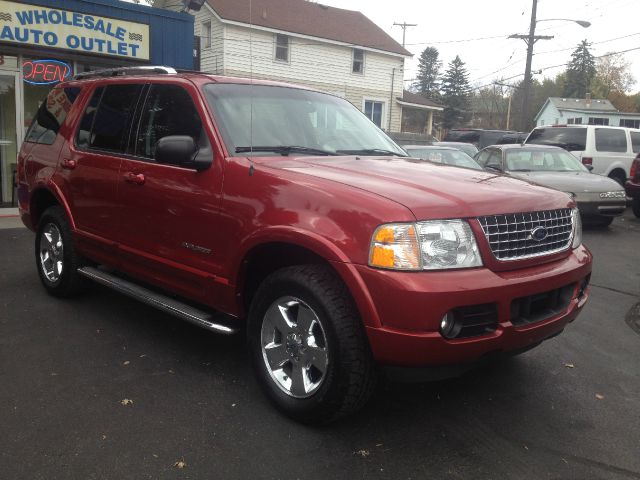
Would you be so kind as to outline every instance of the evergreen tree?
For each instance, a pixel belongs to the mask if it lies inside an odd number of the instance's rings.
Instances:
[[[457,55],[454,60],[450,62],[442,79],[441,89],[442,101],[445,106],[443,114],[443,126],[447,129],[463,125],[470,118],[470,89],[467,72],[463,61]]]
[[[566,82],[563,96],[577,98],[585,98],[586,93],[590,92],[591,85],[596,73],[595,60],[589,49],[590,44],[584,39],[574,51],[571,56],[572,58],[567,68],[566,75]]]
[[[421,54],[419,61],[417,77],[416,81],[413,86],[416,92],[428,98],[437,98],[439,93],[439,80],[442,63],[439,59],[439,53],[437,49],[433,47],[426,47]]]

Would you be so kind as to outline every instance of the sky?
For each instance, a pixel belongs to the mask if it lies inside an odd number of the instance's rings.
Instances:
[[[320,3],[335,7],[360,11],[402,44],[402,29],[392,24],[405,22],[419,24],[406,30],[406,48],[415,56],[405,64],[405,85],[416,76],[418,57],[425,47],[432,46],[438,49],[444,67],[458,55],[465,62],[472,86],[490,85],[497,78],[509,79],[505,83],[517,82],[524,77],[526,45],[523,40],[506,38],[511,34],[528,34],[531,15],[532,0],[395,0],[391,2],[376,0],[319,0]],[[640,0],[538,0],[536,35],[554,35],[552,40],[540,40],[535,44],[532,71],[543,70],[541,75],[535,73],[534,78],[554,77],[566,67],[546,68],[568,62],[572,51],[584,39],[592,43],[590,50],[594,56],[636,48],[624,54],[631,65],[631,72],[637,81],[632,92],[640,91]],[[545,21],[545,19],[587,20],[592,26],[584,28],[571,21]]]

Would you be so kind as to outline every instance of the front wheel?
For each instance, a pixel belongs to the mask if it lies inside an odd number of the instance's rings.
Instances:
[[[328,266],[305,265],[283,268],[270,275],[258,289],[251,306],[247,333],[250,353],[260,386],[278,409],[294,419],[307,423],[327,423],[354,412],[365,404],[373,390],[376,378],[373,362],[362,324],[349,293],[339,277]]]
[[[76,251],[72,236],[70,225],[63,208],[59,206],[54,206],[47,209],[43,214],[39,222],[35,242],[35,253],[37,269],[43,285],[50,294],[61,297],[71,296],[81,291],[86,284],[86,280],[78,274],[77,270],[81,265],[81,258]]]

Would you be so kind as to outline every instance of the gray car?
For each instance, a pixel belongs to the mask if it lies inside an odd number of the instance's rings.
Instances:
[[[473,157],[486,170],[503,172],[512,176],[567,193],[575,198],[582,217],[587,222],[604,226],[609,225],[615,216],[622,214],[626,207],[626,196],[623,188],[612,179],[591,173],[575,156],[560,147],[513,144],[488,146]]]

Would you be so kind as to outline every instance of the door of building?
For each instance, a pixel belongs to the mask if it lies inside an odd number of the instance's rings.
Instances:
[[[16,107],[19,103],[18,86],[18,73],[2,71],[0,71],[0,205],[4,206],[15,205],[15,200],[14,196],[15,190],[13,186],[15,169],[18,150],[18,136],[19,128],[18,113]]]

